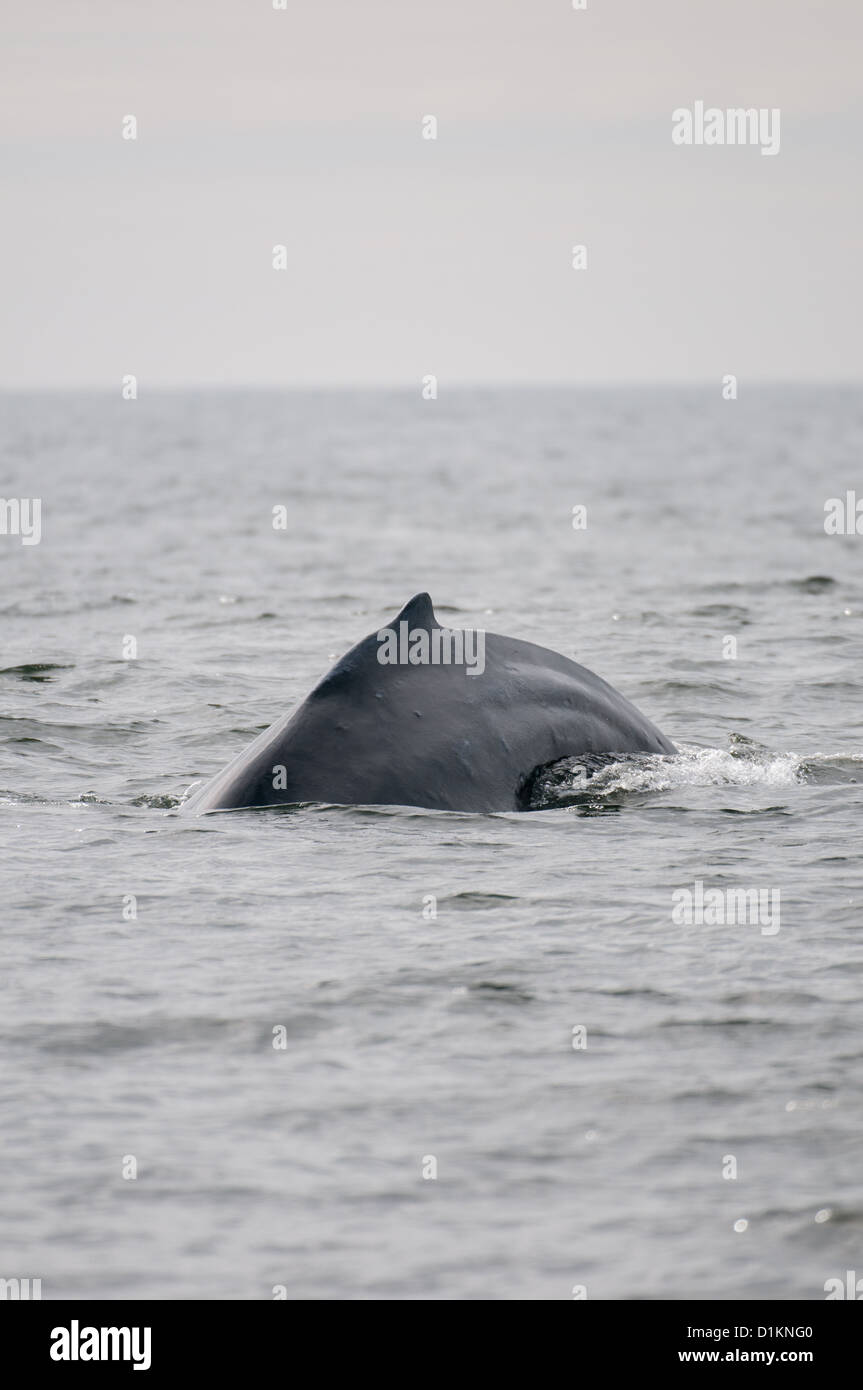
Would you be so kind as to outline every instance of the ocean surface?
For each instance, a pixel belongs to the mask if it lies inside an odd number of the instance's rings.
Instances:
[[[718,390],[461,390],[424,402],[418,391],[143,393],[135,402],[94,394],[3,396],[1,494],[43,499],[41,543],[0,535],[0,1067],[0,1278],[42,1278],[42,1298],[566,1299],[824,1299],[824,1282],[863,1269],[863,537],[825,534],[824,502],[863,484],[863,391],[743,387],[736,402]],[[534,813],[479,816],[403,808],[321,807],[180,817],[181,799],[302,697],[346,649],[426,589],[445,621],[532,640],[572,656],[618,687],[680,747],[679,754],[550,778]],[[697,884],[780,894],[780,926],[676,922],[674,894]],[[587,528],[573,529],[573,506],[587,507]]]

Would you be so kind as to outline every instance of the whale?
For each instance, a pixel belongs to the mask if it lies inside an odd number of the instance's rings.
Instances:
[[[364,638],[343,656],[299,706],[276,721],[208,782],[192,792],[180,809],[185,815],[293,804],[386,805],[475,813],[530,811],[531,791],[541,770],[569,757],[604,758],[640,753],[672,755],[677,751],[671,741],[613,687],[586,668],[560,654],[524,640],[439,624],[428,592],[412,598],[389,625]]]

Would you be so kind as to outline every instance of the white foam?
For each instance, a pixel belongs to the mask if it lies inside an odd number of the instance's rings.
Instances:
[[[641,755],[600,768],[589,780],[585,780],[584,769],[577,766],[557,783],[542,790],[551,803],[562,794],[577,792],[596,797],[618,792],[662,792],[682,788],[725,786],[784,788],[800,784],[805,780],[803,760],[794,752],[777,753],[749,748],[744,755],[724,750],[681,745],[677,756],[659,756]]]

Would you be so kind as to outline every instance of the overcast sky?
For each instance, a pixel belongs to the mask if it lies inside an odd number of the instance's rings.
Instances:
[[[113,390],[126,372],[148,385],[409,384],[432,372],[441,383],[711,380],[732,372],[745,379],[861,379],[861,213],[863,157],[863,2],[855,0],[589,0],[586,12],[563,0],[292,0],[284,11],[263,0],[1,0],[3,182],[0,383],[7,387],[89,386]],[[781,146],[774,158],[753,147],[674,146],[671,113],[700,99],[711,105],[781,109]],[[587,245],[587,270],[572,269],[572,245]],[[287,246],[287,270],[271,268],[275,244]],[[425,115],[438,119],[438,140],[421,138]],[[126,115],[137,118],[138,140],[121,138]]]

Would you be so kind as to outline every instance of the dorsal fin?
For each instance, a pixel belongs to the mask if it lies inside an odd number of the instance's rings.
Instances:
[[[440,626],[435,616],[430,595],[425,591],[414,596],[404,607],[393,621],[393,626],[402,621],[408,622],[412,628],[421,628],[428,630]]]

